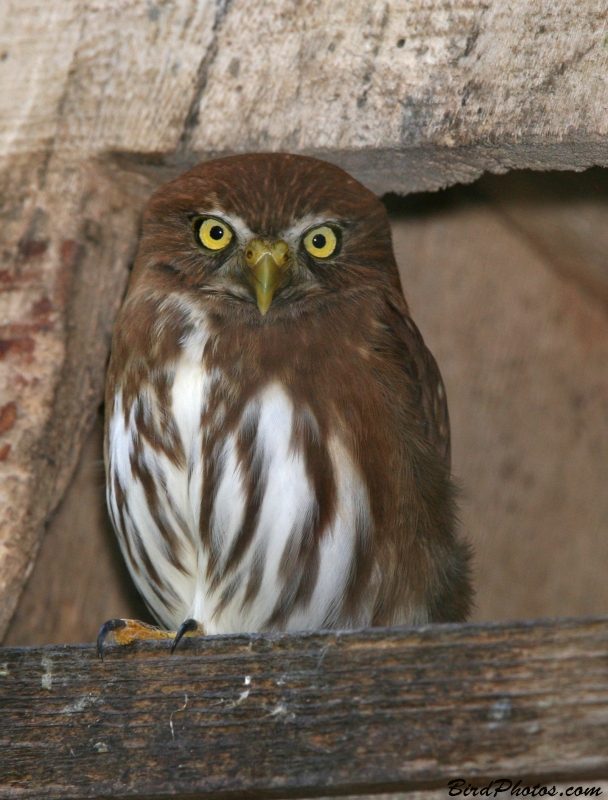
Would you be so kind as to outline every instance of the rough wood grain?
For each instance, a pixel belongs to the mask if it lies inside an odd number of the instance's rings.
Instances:
[[[112,325],[128,275],[127,267],[135,249],[140,208],[150,190],[137,175],[122,182],[117,170],[95,165],[49,170],[39,163],[33,172],[29,161],[24,165],[17,160],[10,171],[6,168],[0,213],[4,249],[0,283],[0,513],[0,636],[4,632],[35,556],[44,522],[61,497],[76,464],[81,440],[90,428],[100,401]]]
[[[345,161],[379,190],[413,191],[475,178],[485,169],[499,171],[519,167],[575,169],[608,162],[608,88],[604,79],[608,65],[604,0],[573,4],[566,1],[521,0],[508,4],[494,0],[356,0],[344,5],[325,0],[275,0],[254,5],[246,0],[177,0],[143,4],[131,0],[83,5],[75,0],[59,3],[7,3],[7,22],[2,37],[4,81],[0,88],[0,105],[4,110],[0,132],[0,152],[23,153],[48,149],[74,160],[105,152],[154,153],[182,162],[221,152],[284,149],[327,154],[331,159]]]
[[[62,496],[99,399],[109,331],[124,286],[145,196],[171,174],[194,162],[218,153],[258,149],[317,153],[348,168],[379,192],[420,190],[473,179],[485,169],[500,172],[515,167],[579,169],[592,164],[608,164],[608,53],[603,0],[578,4],[522,0],[506,5],[500,0],[375,0],[336,4],[326,0],[275,0],[254,5],[247,0],[181,0],[105,2],[4,0],[0,33],[0,254],[0,637],[5,631],[37,549],[43,524]]]
[[[213,154],[256,149],[279,149],[323,153],[364,177],[381,192],[422,190],[474,178],[485,169],[503,171],[516,167],[578,169],[594,164],[608,164],[608,88],[604,79],[608,62],[604,2],[596,0],[582,4],[521,0],[509,5],[494,0],[399,0],[395,2],[357,0],[344,6],[325,0],[279,0],[253,5],[246,0],[170,1],[142,4],[132,0],[90,4],[28,0],[5,3],[5,23],[0,34],[0,153],[54,156],[73,163],[116,152],[136,161],[149,154],[179,167]]]
[[[607,164],[608,90],[604,77],[608,64],[604,3],[600,0],[581,3],[522,0],[505,4],[499,0],[376,1],[339,4],[326,0],[289,0],[252,6],[247,0],[233,0],[216,34],[213,53],[201,73],[200,96],[193,105],[192,130],[186,129],[188,145],[197,153],[249,149],[285,149],[321,153],[341,162],[380,193],[389,190],[404,192],[435,188],[459,181],[469,182],[486,170],[502,172],[517,167],[577,169],[589,164]]]
[[[92,647],[69,646],[43,649],[5,649],[0,652],[0,797],[26,798],[127,797],[301,797],[441,787],[454,777],[482,780],[506,776],[544,782],[608,777],[608,620],[501,626],[435,626],[419,629],[379,629],[360,632],[300,635],[212,637],[187,642],[181,655],[170,657],[167,644],[108,649],[104,663],[98,660]]]

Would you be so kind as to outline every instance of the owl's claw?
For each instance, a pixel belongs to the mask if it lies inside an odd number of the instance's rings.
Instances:
[[[198,622],[194,619],[188,619],[182,623],[176,633],[171,646],[171,653],[172,655],[183,636],[190,633],[197,635],[202,635],[202,629]]]
[[[126,620],[122,619],[110,619],[101,626],[97,639],[97,654],[100,660],[103,660],[103,646],[108,634],[122,628],[126,628],[127,624]]]

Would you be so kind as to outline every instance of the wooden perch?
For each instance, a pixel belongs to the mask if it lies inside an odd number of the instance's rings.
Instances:
[[[445,787],[450,779],[464,778],[480,786],[489,780],[504,778],[551,785],[554,781],[608,778],[608,619],[501,625],[462,625],[297,635],[245,635],[187,640],[180,654],[169,656],[169,642],[108,649],[102,663],[91,645],[0,650],[0,798],[294,798]]]

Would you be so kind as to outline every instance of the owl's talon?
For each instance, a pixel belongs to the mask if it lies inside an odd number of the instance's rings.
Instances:
[[[103,646],[108,634],[117,630],[128,627],[125,619],[110,619],[101,626],[97,639],[97,652],[99,659],[103,661]]]
[[[201,628],[198,622],[194,619],[188,619],[182,623],[176,633],[171,646],[171,653],[172,655],[181,639],[188,633],[202,634]]]

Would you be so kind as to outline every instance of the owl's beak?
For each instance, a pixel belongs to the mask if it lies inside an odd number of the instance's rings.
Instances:
[[[276,289],[280,286],[284,279],[290,257],[290,252],[287,243],[282,240],[273,240],[260,237],[256,237],[248,243],[245,254],[250,273],[251,283],[256,293],[257,304],[261,314],[265,315],[272,301]]]

